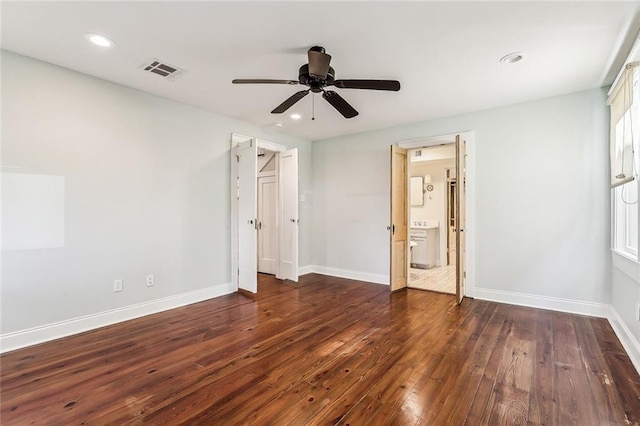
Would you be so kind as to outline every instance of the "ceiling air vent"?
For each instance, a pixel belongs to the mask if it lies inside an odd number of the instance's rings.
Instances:
[[[168,64],[160,61],[156,59],[154,59],[148,63],[143,65],[141,68],[145,71],[156,74],[168,80],[172,81],[183,75],[186,71],[177,67]]]

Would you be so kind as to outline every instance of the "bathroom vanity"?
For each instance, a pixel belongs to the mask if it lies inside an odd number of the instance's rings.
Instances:
[[[421,269],[427,269],[436,266],[437,262],[438,246],[438,221],[414,221],[411,226],[410,231],[410,241],[414,242],[411,249],[411,267]]]

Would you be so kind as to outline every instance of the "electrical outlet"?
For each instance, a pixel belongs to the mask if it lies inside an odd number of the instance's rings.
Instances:
[[[150,274],[146,276],[146,286],[149,287],[153,286],[154,284],[154,275],[152,274]]]
[[[116,292],[121,292],[123,289],[123,280],[121,279],[115,279],[113,285],[113,291]]]

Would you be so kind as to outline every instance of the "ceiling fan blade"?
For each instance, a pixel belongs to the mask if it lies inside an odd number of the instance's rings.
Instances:
[[[312,50],[310,49],[308,52],[308,64],[309,74],[321,80],[325,79],[329,70],[329,65],[331,60],[331,56],[325,53],[323,48],[322,51]]]
[[[339,112],[347,119],[355,117],[359,114],[350,104],[335,91],[324,91],[322,96],[326,100]]]
[[[296,93],[287,99],[277,107],[270,112],[274,114],[279,114],[283,113],[300,100],[306,96],[309,92],[309,90],[304,90]]]
[[[286,80],[264,79],[235,79],[231,81],[234,84],[282,84],[295,85],[300,83],[295,80]]]
[[[400,91],[400,82],[395,80],[357,80],[351,79],[349,80],[334,80],[334,86],[339,88],[356,89],[382,90],[391,91]]]

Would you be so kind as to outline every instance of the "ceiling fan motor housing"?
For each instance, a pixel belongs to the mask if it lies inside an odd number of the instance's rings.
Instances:
[[[320,89],[333,83],[335,79],[335,71],[333,67],[329,67],[326,78],[321,80],[309,74],[309,65],[304,63],[299,69],[299,82],[310,87],[311,91],[316,93],[323,91]]]

